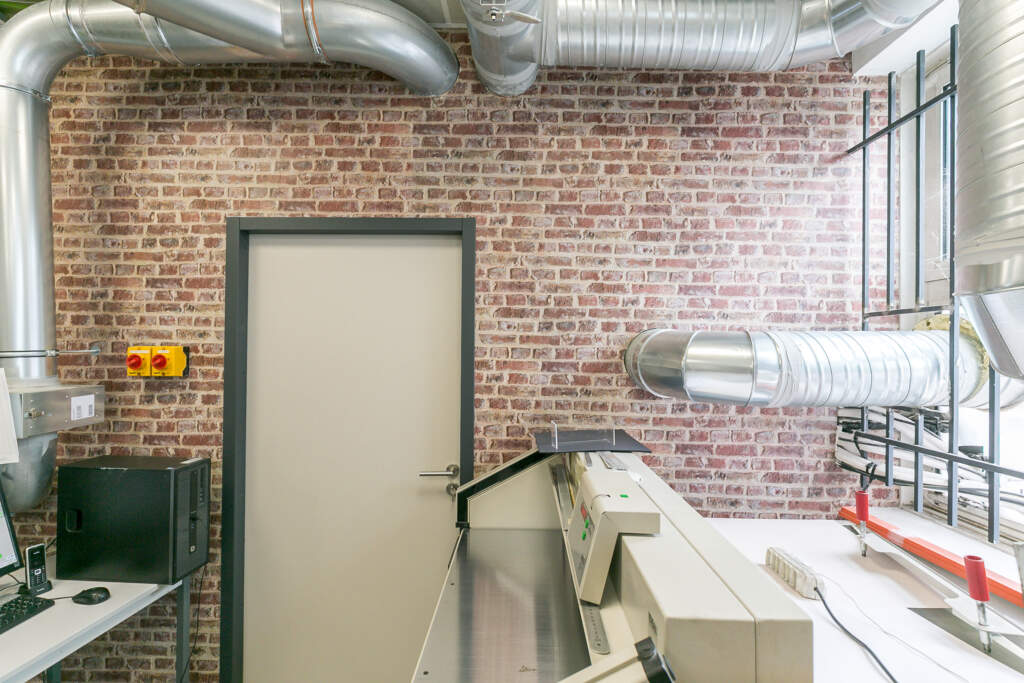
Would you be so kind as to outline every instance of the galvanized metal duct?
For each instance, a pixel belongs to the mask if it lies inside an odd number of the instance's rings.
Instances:
[[[354,63],[373,68],[404,82],[412,90],[420,94],[438,95],[448,91],[458,77],[458,61],[450,47],[424,21],[407,9],[389,0],[239,0],[224,2],[206,0],[115,0],[121,4],[269,57],[278,62]]]
[[[509,95],[522,93],[531,86],[538,65],[599,67],[755,71],[781,70],[843,55],[893,29],[908,26],[937,0],[737,0],[714,2],[703,0],[512,0],[497,10],[476,0],[461,0],[467,20],[479,77],[492,92]]]
[[[645,331],[631,341],[625,354],[626,369],[633,381],[654,395],[703,402],[769,407],[800,406],[861,407],[917,407],[949,404],[948,333],[943,331],[899,332],[689,332],[660,329]],[[988,375],[983,356],[967,337],[962,337],[959,367],[964,406],[986,408]],[[1010,406],[1024,400],[1024,382],[1003,377],[1001,386],[1003,406]]]
[[[24,10],[0,27],[0,351],[50,351],[56,348],[50,161],[49,90],[53,79],[68,61],[84,55],[119,54],[182,64],[264,62],[282,59],[282,54],[265,55],[133,10],[109,0],[51,0]],[[379,49],[389,73],[400,79],[408,72],[410,88],[429,93],[449,88],[457,76],[457,61],[446,44],[419,20],[385,0],[360,0],[354,13],[338,7],[345,2],[320,0],[320,17],[344,17],[348,23],[342,31],[334,19],[324,21],[332,31],[329,45],[348,45],[347,58],[381,68],[385,65],[373,55]],[[20,463],[0,467],[0,478],[13,511],[34,507],[47,492],[55,461],[56,434],[44,434],[19,440]],[[55,357],[39,353],[33,357],[0,358],[12,388],[40,385],[57,385]],[[314,59],[308,50],[303,59]]]
[[[958,293],[996,368],[1003,374],[1024,379],[1024,57],[1024,0],[960,0],[961,54],[958,81],[957,253]]]

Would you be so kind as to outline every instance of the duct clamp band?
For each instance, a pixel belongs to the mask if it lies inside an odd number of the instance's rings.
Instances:
[[[0,88],[7,89],[29,95],[38,99],[47,104],[51,102],[51,97],[37,90],[16,84],[4,83],[0,83]]]
[[[82,32],[89,34],[88,28],[82,20],[81,32],[72,19],[72,0],[65,0],[64,5],[66,23],[70,32],[74,38],[82,48],[85,54],[90,57],[96,57],[101,53],[93,47],[92,44],[83,39]],[[81,2],[78,7],[81,8]]]

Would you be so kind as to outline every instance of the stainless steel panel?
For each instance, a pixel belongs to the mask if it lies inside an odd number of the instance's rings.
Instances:
[[[36,507],[50,491],[56,461],[57,433],[51,433],[18,439],[19,463],[0,465],[0,479],[11,513],[20,513]]]
[[[19,439],[95,424],[104,421],[105,405],[105,388],[100,385],[66,385],[56,384],[20,389],[11,391],[11,402],[16,434]],[[80,400],[92,397],[92,410],[81,410],[90,402]]]
[[[1022,0],[960,0],[961,58],[958,71],[956,264],[958,290],[996,368],[1005,375],[1024,379],[1024,337],[1021,333],[1024,275],[1024,144],[1024,62],[1019,58],[1024,50],[1024,22],[1020,21],[1024,7]]]
[[[505,683],[509,681],[558,681],[590,665],[586,641],[559,530],[466,529],[456,551],[414,680],[426,683],[430,681],[449,683]]]
[[[573,506],[572,499],[569,489],[568,479],[564,465],[560,462],[551,463],[551,471],[560,519],[563,530],[567,530],[568,526],[568,520],[571,514]]]

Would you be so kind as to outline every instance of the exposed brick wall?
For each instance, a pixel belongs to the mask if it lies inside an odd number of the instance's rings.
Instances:
[[[108,422],[96,428],[62,434],[62,460],[106,453],[200,456],[214,459],[214,559],[202,599],[195,680],[215,681],[217,665],[225,218],[231,215],[473,216],[478,226],[476,449],[482,468],[528,448],[530,431],[554,420],[563,425],[619,424],[655,449],[648,461],[702,512],[719,515],[824,516],[849,497],[855,478],[832,467],[834,417],[830,411],[737,409],[655,400],[629,385],[619,357],[631,336],[647,327],[848,329],[859,323],[859,163],[840,154],[859,134],[861,92],[882,83],[853,79],[844,60],[783,74],[716,74],[547,70],[529,95],[507,100],[484,93],[471,71],[465,35],[454,34],[465,70],[453,93],[435,100],[415,97],[382,76],[360,68],[252,67],[168,68],[117,57],[77,61],[66,69],[53,89],[53,156],[59,333],[64,348],[103,340],[105,353],[96,361],[61,362],[64,380],[103,380],[108,392]],[[167,599],[65,661],[65,677],[77,680],[172,680],[174,603]],[[182,381],[127,381],[121,366],[126,345],[145,339],[191,345],[194,374]],[[53,496],[40,511],[19,516],[19,530],[26,542],[53,536]]]

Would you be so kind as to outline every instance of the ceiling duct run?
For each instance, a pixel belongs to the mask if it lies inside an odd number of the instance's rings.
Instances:
[[[447,91],[458,77],[458,62],[449,46],[419,18],[388,0],[317,0],[315,15],[310,2],[304,14],[273,17],[266,2],[209,0],[209,5],[230,6],[240,15],[266,21],[265,31],[246,43],[257,51],[130,9],[111,0],[49,0],[22,11],[0,27],[0,264],[0,354],[19,353],[18,357],[0,357],[13,391],[60,386],[56,378],[56,350],[49,112],[49,91],[53,80],[66,63],[83,55],[127,55],[176,64],[315,61],[327,63],[337,60],[370,66],[397,78],[418,93],[437,94]],[[55,460],[56,436],[52,432],[19,439],[20,463],[0,467],[0,479],[15,512],[34,506],[47,494]],[[183,3],[198,12],[203,3]],[[308,24],[320,29],[307,34]]]
[[[511,0],[499,6],[474,0],[461,0],[468,25],[478,77],[491,91],[504,95],[519,95],[531,87],[540,66],[601,67],[623,69],[678,69],[738,71],[768,71],[783,70],[841,56],[893,30],[909,26],[937,0],[736,0],[720,2],[701,0],[632,0],[624,3],[607,0]]]
[[[876,332],[782,332],[706,331],[688,332],[666,329],[645,330],[631,341],[624,356],[627,371],[635,383],[656,396],[704,402],[764,407],[808,406],[831,407],[923,407],[949,404],[949,332],[943,331]],[[961,406],[987,408],[988,384],[987,358],[976,338],[961,333],[959,369],[962,391]],[[1024,401],[1024,381],[1001,377],[1000,385],[1003,408]]]
[[[958,98],[957,233],[956,252],[959,295],[996,368],[1005,375],[1024,379],[1024,0],[961,0],[960,25],[962,50],[958,76]]]

